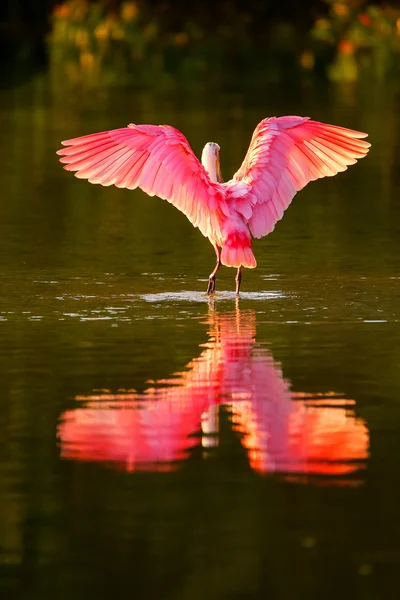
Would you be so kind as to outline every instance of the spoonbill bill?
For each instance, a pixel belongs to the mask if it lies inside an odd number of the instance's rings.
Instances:
[[[362,139],[368,134],[337,126],[314,121],[308,117],[284,116],[263,119],[256,127],[242,165],[229,181],[223,182],[220,167],[220,145],[209,141],[204,147],[200,162],[195,155],[186,138],[180,131],[169,125],[140,125],[130,124],[126,127],[79,137],[61,142],[65,147],[58,151],[65,170],[75,171],[75,176],[105,186],[114,185],[121,188],[134,189],[138,187],[151,196],[157,195],[171,203],[186,215],[190,222],[208,238],[215,249],[217,260],[216,265],[209,277],[207,293],[212,294],[215,290],[216,275],[221,265],[237,268],[236,295],[240,289],[242,267],[254,268],[256,263],[251,244],[252,237],[259,238],[271,233],[296,193],[310,181],[337,174],[367,154],[370,144]]]

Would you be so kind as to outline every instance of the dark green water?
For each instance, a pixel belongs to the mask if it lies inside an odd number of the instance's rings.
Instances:
[[[152,93],[134,90],[57,92],[40,79],[14,91],[1,92],[0,309],[0,368],[2,387],[0,410],[0,587],[6,599],[125,598],[186,600],[207,599],[398,598],[400,560],[400,309],[400,205],[398,200],[400,131],[397,92],[307,88],[281,93],[258,85],[257,91]],[[234,300],[234,270],[225,268],[217,281],[218,294],[211,304],[203,293],[215,258],[211,245],[171,205],[141,193],[89,185],[62,170],[55,155],[62,139],[136,122],[169,123],[184,131],[198,155],[206,140],[220,143],[225,179],[238,169],[253,129],[262,117],[283,114],[300,114],[369,132],[373,146],[369,156],[343,174],[308,185],[296,198],[273,234],[253,244],[259,268],[244,273],[241,301]]]

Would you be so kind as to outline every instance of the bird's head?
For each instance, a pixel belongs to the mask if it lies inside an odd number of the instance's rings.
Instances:
[[[220,164],[220,146],[216,143],[212,142],[208,142],[204,147],[202,153],[201,161],[204,167],[208,173],[210,177],[211,181],[223,183],[223,178],[221,173]]]

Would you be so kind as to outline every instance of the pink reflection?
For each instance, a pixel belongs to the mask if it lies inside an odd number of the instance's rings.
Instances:
[[[165,380],[154,381],[144,394],[131,391],[115,394],[103,391],[87,396],[77,396],[76,400],[85,403],[82,407],[64,412],[58,430],[62,457],[68,459],[106,462],[127,470],[169,470],[186,457],[190,449],[200,442],[194,434],[201,432],[203,448],[216,445],[218,438],[218,417],[221,404],[231,415],[233,428],[241,434],[241,443],[246,450],[251,468],[262,473],[284,473],[286,478],[302,480],[306,474],[345,476],[364,468],[368,456],[369,436],[365,422],[354,415],[354,402],[334,393],[315,395],[291,392],[289,384],[283,377],[280,365],[274,361],[266,349],[255,344],[256,322],[253,310],[220,315],[211,307],[208,319],[209,339],[200,355],[188,364],[185,371]],[[346,483],[345,479],[336,478],[339,483]]]

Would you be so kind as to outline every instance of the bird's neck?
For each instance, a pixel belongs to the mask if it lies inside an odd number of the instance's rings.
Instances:
[[[211,182],[218,182],[218,170],[217,159],[215,155],[215,151],[213,149],[206,145],[203,150],[201,160],[202,164],[209,175]]]

